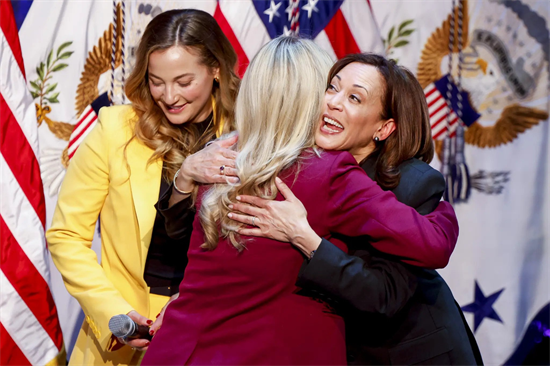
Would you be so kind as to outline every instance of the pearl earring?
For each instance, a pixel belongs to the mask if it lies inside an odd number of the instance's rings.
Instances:
[[[374,139],[375,142],[379,142],[380,140],[378,136],[375,136]]]

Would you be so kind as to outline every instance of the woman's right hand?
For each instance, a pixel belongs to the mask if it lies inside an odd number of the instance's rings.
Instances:
[[[321,239],[310,226],[307,217],[307,212],[303,204],[292,192],[288,186],[277,177],[276,180],[276,186],[285,199],[284,201],[268,200],[253,196],[243,195],[237,197],[239,203],[233,203],[229,208],[233,210],[228,216],[232,219],[241,223],[252,226],[252,228],[243,227],[237,231],[242,235],[265,237],[284,242],[289,242],[298,248],[309,258],[312,251],[316,250],[321,243]]]

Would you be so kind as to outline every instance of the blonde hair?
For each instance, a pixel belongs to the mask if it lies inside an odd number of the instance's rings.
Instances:
[[[277,190],[275,184],[275,178],[280,172],[296,163],[304,149],[314,147],[314,133],[320,119],[326,83],[326,76],[332,63],[329,55],[310,40],[282,36],[271,41],[263,47],[253,59],[243,79],[236,104],[236,128],[239,134],[238,149],[239,153],[236,163],[240,183],[236,186],[224,184],[216,184],[205,194],[199,214],[205,235],[205,242],[201,247],[211,250],[216,248],[220,237],[227,238],[240,251],[245,247],[235,230],[243,226],[227,218],[228,206],[240,194],[249,194],[270,199],[276,198]]]
[[[223,125],[223,132],[230,132],[234,116],[234,102],[236,98],[240,81],[235,72],[237,61],[236,53],[213,17],[204,11],[192,9],[166,11],[158,15],[147,25],[137,50],[135,66],[125,85],[126,94],[133,104],[133,108],[138,118],[134,130],[134,137],[155,151],[150,162],[161,157],[166,168],[163,174],[166,179],[171,180],[186,157],[202,148],[206,142],[210,141]],[[212,94],[214,109],[214,120],[203,134],[194,123],[186,123],[180,126],[171,124],[151,96],[148,81],[148,64],[150,54],[155,51],[168,49],[175,46],[184,47],[199,56],[202,64],[207,67],[219,69],[219,81],[213,81]]]

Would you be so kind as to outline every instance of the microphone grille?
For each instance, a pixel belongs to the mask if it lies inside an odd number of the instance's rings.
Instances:
[[[113,316],[110,320],[108,325],[110,330],[116,337],[123,338],[132,335],[134,332],[134,326],[135,328],[134,322],[129,316],[122,314]]]

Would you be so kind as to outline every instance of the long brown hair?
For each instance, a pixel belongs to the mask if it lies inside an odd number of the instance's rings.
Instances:
[[[163,174],[166,179],[171,179],[186,157],[202,148],[205,143],[210,141],[223,123],[223,131],[228,132],[233,124],[234,114],[234,104],[238,90],[240,80],[235,72],[237,57],[233,48],[213,17],[204,11],[192,9],[166,11],[156,16],[147,26],[142,37],[136,53],[136,63],[125,85],[126,94],[132,103],[138,119],[135,125],[135,137],[149,147],[156,150],[150,161],[161,158],[164,162],[166,168]],[[192,49],[200,58],[201,64],[210,68],[219,68],[219,81],[214,81],[212,93],[215,102],[214,121],[205,133],[201,133],[195,124],[189,122],[179,126],[171,124],[151,96],[148,81],[148,66],[150,54],[155,51],[167,49],[176,45]]]
[[[411,158],[416,158],[428,163],[432,160],[434,153],[434,147],[432,139],[428,108],[424,92],[414,75],[405,67],[397,65],[394,60],[389,60],[380,55],[369,53],[348,55],[336,62],[330,70],[327,83],[327,87],[336,74],[346,66],[354,62],[375,66],[384,82],[381,100],[382,110],[380,120],[394,119],[397,129],[385,140],[376,142],[375,148],[371,154],[364,159],[376,158],[375,171],[375,181],[384,189],[389,190],[394,188],[399,184],[400,178],[399,164]]]

